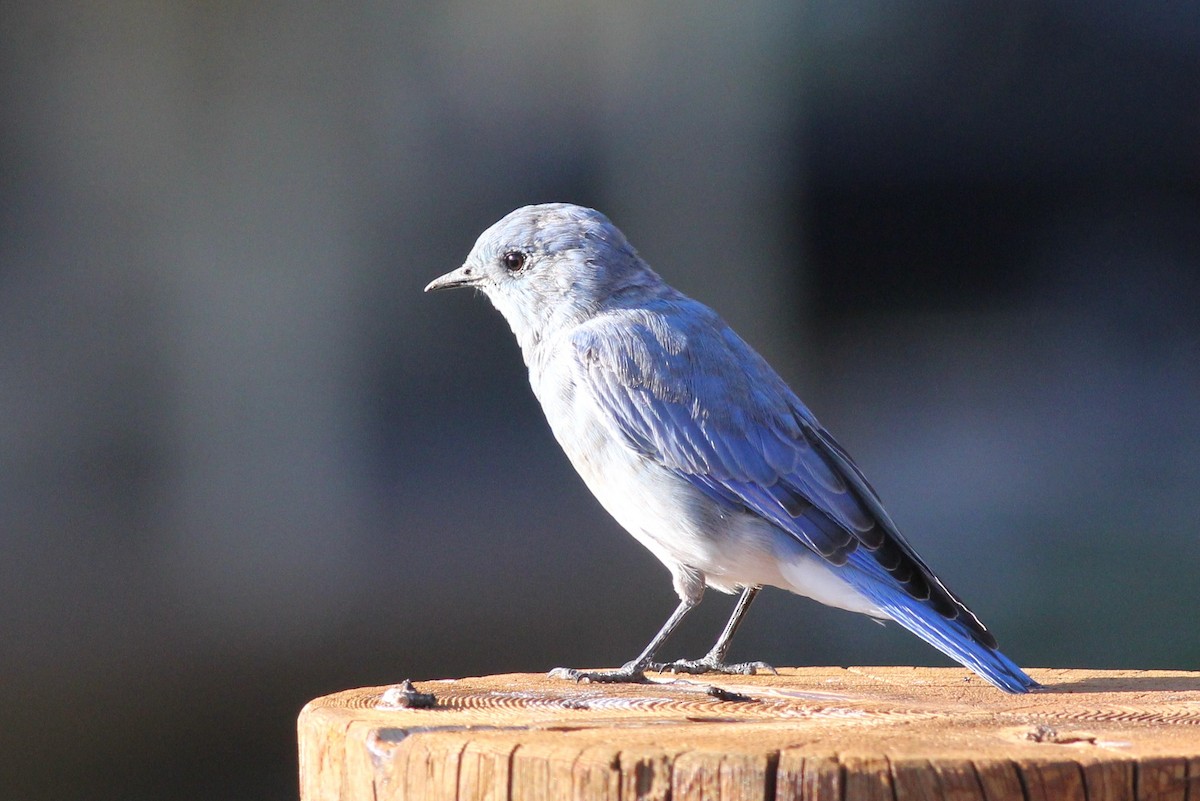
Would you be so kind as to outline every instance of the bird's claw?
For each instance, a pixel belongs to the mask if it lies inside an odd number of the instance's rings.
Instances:
[[[778,675],[777,669],[764,662],[757,661],[738,663],[727,663],[711,657],[705,657],[697,660],[678,660],[668,663],[653,663],[648,667],[657,672],[682,673],[692,675],[711,673],[734,675],[756,675],[761,672],[768,672],[774,675]]]
[[[563,679],[577,682],[614,683],[635,683],[640,684],[649,682],[641,666],[626,665],[619,669],[611,671],[586,671],[569,668],[558,667],[549,672],[549,677],[555,679]]]

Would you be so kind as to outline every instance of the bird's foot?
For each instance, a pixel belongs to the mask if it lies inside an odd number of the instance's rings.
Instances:
[[[710,673],[737,675],[755,675],[761,672],[768,672],[774,675],[779,675],[775,668],[768,664],[760,661],[737,663],[727,663],[710,654],[700,659],[692,660],[678,660],[668,663],[652,663],[649,668],[657,672],[680,673],[694,675]]]
[[[617,683],[648,683],[643,666],[632,662],[614,671],[587,671],[560,667],[552,669],[549,674],[550,678],[571,680],[576,682]]]

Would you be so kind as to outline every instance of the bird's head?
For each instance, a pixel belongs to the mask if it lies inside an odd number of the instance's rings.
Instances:
[[[462,266],[430,282],[425,291],[471,286],[483,292],[508,321],[523,347],[541,340],[546,333],[564,325],[581,322],[631,292],[654,291],[664,286],[658,276],[643,262],[621,232],[603,214],[591,209],[564,203],[530,205],[515,210],[487,229],[479,238]]]

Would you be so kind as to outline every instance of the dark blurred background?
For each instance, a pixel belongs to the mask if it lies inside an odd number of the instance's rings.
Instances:
[[[426,678],[621,663],[636,653],[676,603],[665,570],[600,510],[557,449],[528,388],[516,345],[499,315],[471,292],[423,297],[424,283],[461,262],[480,230],[519,204],[564,199],[602,208],[669,281],[717,309],[778,368],[859,461],[913,542],[1025,666],[1200,669],[1197,578],[1200,556],[1200,5],[1192,3],[878,3],[753,1],[734,4],[424,3],[17,3],[0,10],[0,797],[31,799],[287,799],[296,796],[294,717],[308,698],[344,688]],[[733,656],[793,664],[948,663],[909,634],[769,590],[739,636]],[[731,603],[715,593],[666,651],[695,657],[709,646]]]

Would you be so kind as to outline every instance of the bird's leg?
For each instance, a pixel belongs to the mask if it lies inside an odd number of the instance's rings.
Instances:
[[[568,668],[554,668],[549,674],[551,678],[563,678],[578,681],[613,683],[646,683],[645,670],[652,665],[653,656],[665,641],[677,627],[686,614],[699,603],[699,598],[691,600],[684,599],[641,653],[634,659],[615,671],[584,671]]]
[[[761,670],[776,673],[774,668],[763,662],[751,662],[730,664],[725,661],[728,653],[732,638],[761,587],[751,586],[744,589],[729,619],[713,647],[705,656],[697,660],[680,660],[670,663],[657,663],[650,665],[651,669],[661,672],[667,671],[677,673],[699,674],[711,672],[729,674],[753,675]]]

